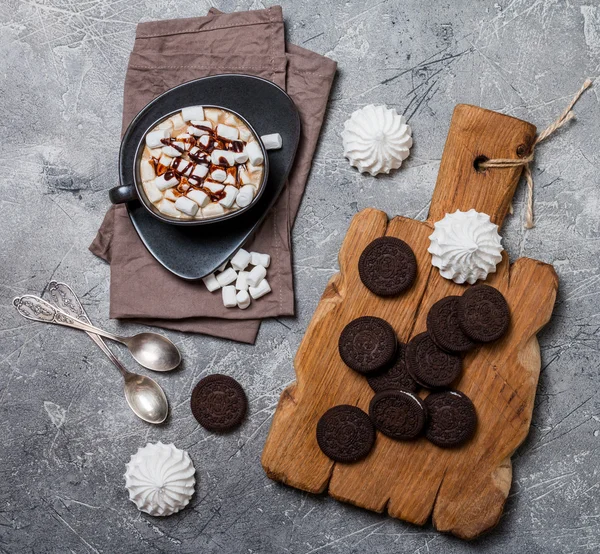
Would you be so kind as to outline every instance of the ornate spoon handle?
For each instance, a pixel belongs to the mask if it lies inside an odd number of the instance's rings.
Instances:
[[[91,325],[71,316],[39,297],[32,295],[24,295],[14,299],[13,304],[22,316],[28,319],[41,322],[55,324],[74,328],[99,335],[119,342],[124,342],[124,338],[112,334]]]
[[[67,284],[51,281],[47,289],[55,305],[70,316],[90,325],[91,321],[88,316],[78,297]],[[126,369],[111,351],[105,342],[99,335],[90,332],[86,332],[95,343],[105,354],[111,361],[123,374],[128,372]]]
[[[88,324],[92,324],[79,300],[68,284],[51,281],[46,289],[50,295],[55,306],[73,318],[78,319]]]

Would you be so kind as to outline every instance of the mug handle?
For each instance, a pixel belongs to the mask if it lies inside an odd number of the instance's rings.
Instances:
[[[113,204],[119,204],[128,202],[139,199],[138,198],[137,192],[135,187],[132,183],[131,185],[121,185],[113,188],[109,190],[109,198]]]

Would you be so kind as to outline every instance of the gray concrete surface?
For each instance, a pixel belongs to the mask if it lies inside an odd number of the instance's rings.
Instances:
[[[82,295],[93,320],[110,328],[134,329],[108,320],[108,267],[86,251],[108,205],[106,190],[116,183],[123,79],[138,20],[202,15],[211,4],[205,0],[3,0],[0,5],[0,127],[2,131],[0,221],[0,552],[72,552],[379,553],[539,553],[598,552],[600,548],[600,400],[598,383],[600,314],[600,221],[598,88],[587,94],[577,107],[578,120],[538,150],[535,165],[537,227],[523,231],[523,189],[516,196],[515,213],[504,229],[505,244],[513,259],[522,255],[553,263],[562,283],[552,323],[540,335],[544,363],[530,436],[514,458],[514,484],[501,524],[489,535],[471,544],[441,534],[277,485],[266,478],[258,461],[280,391],[293,380],[292,359],[328,278],[337,270],[337,252],[353,213],[370,205],[415,218],[425,218],[451,113],[456,102],[474,103],[531,121],[541,127],[553,120],[586,76],[597,76],[600,57],[600,5],[594,0],[403,1],[283,1],[291,41],[336,59],[340,65],[320,146],[294,234],[298,316],[265,323],[254,348],[203,337],[169,333],[185,353],[186,367],[173,375],[157,376],[171,400],[172,418],[164,428],[150,427],[132,416],[123,400],[118,376],[85,336],[20,320],[10,306],[13,295],[41,292],[51,277],[68,282]],[[198,469],[199,485],[191,506],[178,516],[158,520],[139,513],[128,500],[123,485],[124,464],[140,445],[157,440],[172,442],[190,452]],[[344,161],[339,133],[349,112],[370,102],[385,103],[408,115],[416,143],[406,166],[385,179],[360,176]],[[239,432],[222,439],[199,429],[188,409],[189,391],[200,375],[218,370],[241,380],[251,400],[250,416]],[[223,10],[263,7],[260,0],[214,1]]]

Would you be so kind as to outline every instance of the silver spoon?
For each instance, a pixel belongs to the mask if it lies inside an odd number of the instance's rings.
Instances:
[[[118,336],[100,329],[71,316],[42,299],[32,295],[24,295],[13,300],[14,305],[21,315],[28,319],[36,321],[61,325],[74,328],[98,335],[124,344],[138,363],[146,368],[156,371],[169,371],[175,369],[181,361],[181,356],[176,346],[167,338],[156,333],[146,332],[129,337]]]
[[[147,422],[155,424],[163,423],[168,415],[168,401],[162,388],[151,378],[128,371],[113,354],[101,337],[88,331],[90,337],[106,355],[121,373],[124,379],[124,389],[126,400],[131,409],[138,417]],[[55,305],[67,314],[88,324],[91,322],[77,296],[67,284],[52,281],[47,289]]]

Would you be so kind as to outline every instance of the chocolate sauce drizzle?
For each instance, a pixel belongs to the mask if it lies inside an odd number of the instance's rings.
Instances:
[[[181,157],[175,158],[178,162],[176,166],[166,166],[160,162],[158,158],[151,157],[150,162],[154,168],[157,175],[164,175],[168,179],[176,176],[179,180],[178,185],[172,189],[176,198],[185,194],[191,189],[203,191],[209,196],[212,202],[217,202],[226,196],[225,190],[214,192],[204,186],[205,180],[217,169],[224,169],[228,177],[233,175],[234,183],[228,183],[240,189],[240,168],[247,169],[245,163],[232,166],[228,165],[227,159],[223,156],[219,157],[217,165],[211,162],[211,153],[215,150],[225,150],[238,153],[243,151],[245,143],[241,140],[230,140],[218,135],[216,130],[206,126],[193,124],[189,121],[188,125],[206,133],[199,137],[191,136],[179,139],[171,137],[160,140],[164,145],[172,147],[181,153]],[[194,175],[184,175],[195,164],[201,164],[208,165],[208,173],[204,178]],[[205,136],[209,137],[208,143],[205,147],[200,141]],[[183,148],[175,142],[185,144],[188,148]],[[199,150],[191,152],[195,147]]]

